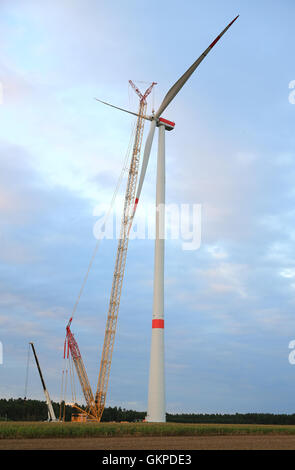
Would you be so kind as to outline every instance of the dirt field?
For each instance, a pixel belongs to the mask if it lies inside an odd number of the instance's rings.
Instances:
[[[241,436],[195,436],[161,437],[119,437],[79,438],[71,439],[67,438],[59,439],[6,439],[0,440],[0,450],[295,450],[295,436],[281,435],[246,435]]]

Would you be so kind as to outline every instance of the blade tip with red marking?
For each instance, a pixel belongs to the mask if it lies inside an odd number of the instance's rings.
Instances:
[[[232,20],[221,34],[217,36],[215,40],[210,44],[209,48],[212,49],[215,45],[221,38],[225,32],[237,19],[240,15],[237,15],[236,18],[235,18]]]
[[[229,27],[238,19],[240,15],[238,15],[229,23],[228,27]]]

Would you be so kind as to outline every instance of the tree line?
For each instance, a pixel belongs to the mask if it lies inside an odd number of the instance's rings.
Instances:
[[[295,425],[295,414],[250,413],[240,414],[242,413],[230,414],[176,414],[166,413],[167,422],[192,423],[232,424],[266,424]],[[45,401],[33,400],[19,398],[17,399],[11,398],[9,399],[0,399],[0,420],[17,421],[46,421],[48,416],[47,405]],[[133,422],[145,420],[146,413],[119,407],[105,407],[101,422],[109,422],[113,421],[118,422],[124,421]],[[65,421],[70,421],[73,413],[78,413],[72,407],[64,403],[60,404],[53,401],[52,405],[57,419],[65,413]],[[84,405],[79,405],[81,409],[85,409]]]
[[[266,424],[273,425],[277,424],[284,425],[295,425],[295,414],[283,414],[261,413],[237,413],[233,414],[167,414],[166,420],[171,422],[188,423],[221,424]]]
[[[11,398],[9,399],[0,399],[0,421],[6,420],[17,421],[45,421],[48,417],[48,409],[45,401],[17,398],[18,399]],[[129,422],[142,421],[147,413],[143,412],[140,412],[132,410],[127,410],[120,407],[105,407],[103,414],[102,421],[108,422],[113,421],[127,421]],[[52,404],[56,418],[58,419],[64,415],[65,417],[65,421],[71,421],[72,414],[76,414],[80,412],[63,402],[61,403],[52,402]],[[85,405],[78,405],[81,409],[85,409]]]

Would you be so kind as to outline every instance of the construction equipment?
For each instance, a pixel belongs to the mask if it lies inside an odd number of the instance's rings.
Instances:
[[[54,422],[58,421],[56,418],[53,408],[49,393],[46,387],[37,356],[33,342],[30,342],[31,347],[33,352],[37,367],[40,377],[42,385],[46,400],[48,409],[48,421],[52,421]]]
[[[69,353],[70,351],[77,374],[79,379],[86,403],[87,407],[85,411],[81,409],[75,404],[71,405],[76,408],[83,414],[83,413],[87,415],[89,419],[98,419],[97,412],[94,397],[92,391],[86,371],[79,348],[77,343],[70,329],[70,326],[72,321],[72,317],[71,317],[66,328],[66,338],[64,346],[64,358],[69,357]]]
[[[150,86],[143,96],[131,80],[130,84],[140,98],[139,109],[138,113],[131,112],[105,102],[102,103],[137,116],[137,124],[133,149],[127,184],[121,228],[117,251],[116,260],[107,319],[98,382],[95,398],[93,396],[79,349],[70,329],[72,317],[68,323],[66,341],[76,369],[87,405],[87,415],[93,419],[100,421],[104,409],[108,384],[118,316],[129,238],[129,233],[139,200],[146,172],[156,127],[159,127],[159,138],[157,168],[156,204],[156,225],[153,314],[152,321],[152,337],[150,367],[148,410],[146,421],[155,421],[162,422],[166,421],[165,404],[164,349],[164,252],[165,214],[163,208],[165,204],[165,131],[174,129],[175,123],[162,117],[162,114],[203,60],[238,17],[236,17],[216,38],[201,55],[170,89],[164,98],[157,112],[146,116],[146,98],[151,91],[155,83]],[[140,151],[142,142],[143,130],[145,119],[151,121],[150,130],[146,141],[141,172],[138,185],[137,184]]]
[[[87,406],[86,413],[89,419],[100,421],[104,409],[111,365],[116,329],[126,262],[130,229],[131,227],[134,213],[135,197],[140,158],[140,154],[144,127],[144,118],[146,113],[147,103],[147,98],[156,83],[154,81],[143,94],[130,79],[129,83],[138,95],[140,100],[136,126],[135,135],[125,195],[123,214],[121,222],[120,236],[118,242],[117,252],[107,319],[97,387],[96,394],[94,399],[78,345],[70,329],[72,318],[70,319],[66,328],[66,337],[64,355],[66,357],[66,346],[67,348],[67,357],[70,350]],[[79,409],[82,414],[85,410]]]
[[[153,82],[143,95],[130,79],[129,82],[138,95],[140,99],[135,138],[129,172],[125,197],[124,209],[121,224],[120,237],[118,243],[115,267],[108,313],[99,376],[95,400],[100,420],[105,404],[106,395],[110,371],[118,315],[124,274],[128,247],[129,234],[133,218],[133,211],[135,200],[135,193],[139,166],[140,154],[144,125],[144,117],[146,113],[147,103],[146,99],[156,82]]]

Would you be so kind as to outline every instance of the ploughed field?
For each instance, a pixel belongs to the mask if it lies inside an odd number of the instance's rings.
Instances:
[[[180,449],[184,450],[201,449],[295,449],[295,425],[246,425],[212,424],[150,423],[58,423],[36,422],[0,422],[0,449],[116,449]]]

